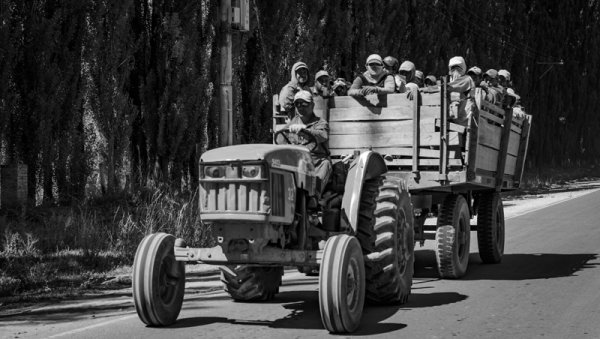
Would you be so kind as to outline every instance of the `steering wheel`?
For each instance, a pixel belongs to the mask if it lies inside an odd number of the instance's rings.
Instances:
[[[303,131],[301,131],[298,133],[292,133],[288,128],[284,128],[274,133],[274,141],[277,145],[281,144],[300,145],[304,146],[312,153],[317,150],[318,144],[316,139],[313,135]]]

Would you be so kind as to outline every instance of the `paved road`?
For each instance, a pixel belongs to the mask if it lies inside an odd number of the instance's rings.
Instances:
[[[503,263],[496,265],[482,265],[477,255],[476,240],[472,246],[471,263],[466,277],[459,281],[439,280],[433,268],[434,258],[430,245],[417,250],[416,274],[412,294],[407,304],[393,307],[366,307],[361,327],[355,335],[385,338],[397,337],[408,338],[600,338],[600,192],[596,192],[507,220],[507,240]],[[290,272],[285,276],[281,292],[273,302],[261,304],[236,303],[229,300],[212,276],[190,276],[184,307],[177,323],[169,328],[147,328],[139,321],[131,303],[130,290],[117,291],[110,297],[100,297],[94,300],[63,302],[59,307],[42,309],[22,315],[0,318],[0,336],[10,338],[48,337],[109,338],[190,338],[194,337],[227,338],[301,338],[330,336],[321,326],[317,296],[317,279]]]

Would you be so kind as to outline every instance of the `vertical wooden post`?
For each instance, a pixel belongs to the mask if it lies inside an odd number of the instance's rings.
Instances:
[[[448,162],[448,109],[449,101],[448,103],[449,96],[447,90],[447,76],[443,76],[441,86],[441,102],[440,137],[440,156],[439,181],[444,182],[448,180],[447,170]]]
[[[231,0],[220,0],[220,13],[221,17],[220,28],[221,32],[220,51],[220,91],[219,95],[220,111],[220,125],[219,142],[220,146],[225,146],[233,144],[233,135],[232,131],[233,127],[232,94],[232,44],[231,21]]]

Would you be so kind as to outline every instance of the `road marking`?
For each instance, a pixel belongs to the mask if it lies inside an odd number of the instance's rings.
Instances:
[[[568,197],[561,200],[556,201],[549,204],[544,205],[536,207],[532,209],[527,210],[520,213],[514,214],[510,216],[505,218],[505,220],[507,220],[524,215],[530,213],[559,204],[565,202],[569,200],[577,199],[584,196],[595,192],[600,191],[600,189],[592,189],[588,191],[581,194],[574,198],[568,198]]]
[[[137,316],[137,314],[132,314],[128,316],[118,317],[118,318],[106,321],[92,325],[65,332],[60,333],[47,337],[50,338],[55,338],[73,335],[74,334],[86,331],[95,328],[103,326],[125,320],[133,318]]]

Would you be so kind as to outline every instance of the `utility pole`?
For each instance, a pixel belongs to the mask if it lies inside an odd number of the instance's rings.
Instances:
[[[220,23],[221,38],[220,45],[220,90],[219,94],[220,110],[219,146],[233,145],[233,116],[232,103],[233,99],[232,90],[232,43],[231,20],[231,0],[220,0],[220,14],[221,18]]]

